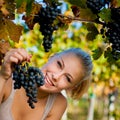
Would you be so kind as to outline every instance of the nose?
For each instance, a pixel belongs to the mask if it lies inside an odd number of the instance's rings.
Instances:
[[[58,73],[54,73],[52,74],[52,78],[54,81],[58,81],[62,75],[64,73],[60,72],[56,72]]]

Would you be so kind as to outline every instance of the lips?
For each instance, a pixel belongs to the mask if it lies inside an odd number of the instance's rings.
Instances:
[[[51,80],[50,80],[48,75],[47,74],[46,72],[45,78],[45,82],[47,85],[54,86],[54,85]]]

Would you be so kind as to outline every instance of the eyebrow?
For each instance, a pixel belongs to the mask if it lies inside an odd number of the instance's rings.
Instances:
[[[62,57],[60,57],[62,62],[63,68],[65,67],[64,60],[63,61]],[[73,80],[73,77],[68,73],[67,75]],[[70,81],[71,83],[73,82],[71,81]]]

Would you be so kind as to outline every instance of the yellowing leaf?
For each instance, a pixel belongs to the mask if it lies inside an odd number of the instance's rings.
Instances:
[[[111,6],[117,8],[115,7],[120,7],[120,0],[111,0]]]
[[[14,19],[15,5],[14,0],[4,0],[4,4],[2,4],[1,10],[4,15],[8,18],[10,19]],[[2,3],[2,2],[1,1],[1,3]]]
[[[5,21],[1,21],[0,24],[0,41],[1,39],[8,40],[9,38],[15,42],[18,42],[20,37],[22,33],[22,28],[24,27],[20,26],[16,25],[16,24],[9,20],[3,20]]]
[[[2,39],[1,41],[0,39],[0,53],[4,54],[5,53],[9,50],[10,46],[9,42]]]
[[[17,8],[17,13],[20,13],[21,14],[26,11],[26,2],[24,2],[19,6],[21,7]]]
[[[5,28],[5,21],[4,21],[0,19],[0,40],[5,39],[3,40],[8,40],[8,36]],[[2,15],[0,14],[1,19],[2,17]]]
[[[17,25],[11,21],[10,20],[6,20],[6,27],[8,35],[10,38],[11,39],[16,42],[19,42],[19,39],[22,33],[22,31],[23,27],[18,25]]]

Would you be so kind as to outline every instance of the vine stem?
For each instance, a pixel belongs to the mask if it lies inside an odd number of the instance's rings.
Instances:
[[[65,17],[66,22],[67,20],[70,21],[74,21],[74,20],[83,22],[96,23],[104,25],[104,22],[102,22],[96,19],[94,20],[88,20],[76,17],[70,16],[66,16],[62,14],[60,14],[58,15],[62,18],[61,19],[63,18],[63,22]]]
[[[105,23],[98,20],[98,18],[93,20],[88,20],[76,17],[70,16],[71,15],[67,16],[62,14],[57,15],[59,16],[59,18],[62,22],[69,23],[73,21],[78,21],[91,23],[95,23],[99,24],[104,25]],[[32,15],[31,13],[31,16],[36,16],[37,17],[38,16],[39,18],[39,15]]]

